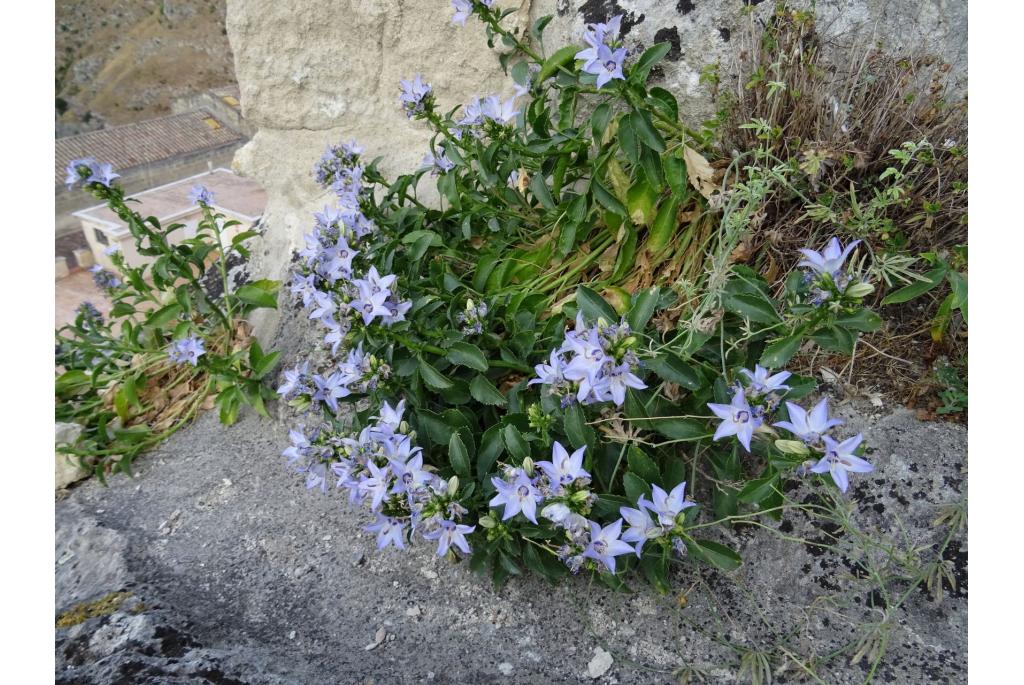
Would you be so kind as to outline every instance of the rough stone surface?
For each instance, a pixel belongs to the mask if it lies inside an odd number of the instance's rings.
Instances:
[[[397,104],[398,80],[420,74],[433,85],[442,112],[480,95],[512,92],[512,80],[501,72],[496,52],[487,49],[483,24],[472,18],[463,29],[451,23],[452,11],[448,0],[344,0],[326,3],[315,0],[228,0],[227,29],[234,54],[244,116],[259,132],[235,157],[236,169],[259,180],[269,192],[265,220],[270,228],[258,253],[256,272],[275,279],[284,275],[291,255],[312,223],[311,215],[332,199],[312,182],[310,170],[327,144],[355,138],[366,147],[366,158],[383,157],[382,169],[393,176],[416,169],[428,147],[429,132],[425,124],[407,121]],[[677,96],[685,119],[693,124],[708,118],[715,108],[699,79],[703,66],[721,61],[725,87],[733,87],[729,64],[745,48],[744,25],[764,21],[775,2],[745,0],[503,0],[497,4],[518,10],[511,19],[522,27],[547,14],[555,17],[545,32],[545,43],[553,48],[579,41],[585,24],[622,13],[626,45],[633,55],[659,41],[670,41],[674,47],[653,77]],[[820,0],[815,7],[828,49],[837,54],[852,44],[879,44],[888,49],[922,46],[939,54],[962,70],[966,68],[966,0]],[[278,322],[270,315],[257,328],[262,338],[268,336]],[[423,182],[420,191],[430,198],[434,184]],[[808,0],[793,0],[793,7],[809,5]]]
[[[302,479],[285,472],[278,454],[286,442],[286,426],[245,414],[236,426],[223,430],[210,412],[167,445],[137,461],[138,477],[116,476],[108,489],[92,479],[57,503],[56,600],[58,617],[88,601],[124,590],[133,596],[114,612],[56,632],[56,682],[61,683],[532,683],[674,683],[683,668],[699,669],[711,683],[736,683],[740,656],[718,638],[755,650],[781,642],[800,658],[827,653],[857,639],[860,624],[884,617],[883,595],[870,592],[854,550],[841,535],[834,551],[816,547],[837,531],[795,512],[773,531],[761,528],[722,532],[723,540],[739,548],[746,563],[732,575],[682,564],[672,575],[673,595],[661,597],[638,582],[634,594],[616,594],[582,576],[554,589],[533,577],[516,579],[500,592],[470,573],[466,565],[441,562],[424,543],[405,553],[375,551],[372,536],[362,531],[370,516],[346,509],[343,498],[305,491]],[[867,433],[878,472],[855,480],[850,492],[860,530],[922,548],[923,560],[943,533],[931,523],[945,506],[965,494],[966,431],[956,425],[919,422],[907,411],[871,416],[840,405],[848,430]],[[959,587],[938,604],[919,588],[893,614],[888,650],[874,681],[888,683],[958,683],[966,681],[966,540],[957,539],[947,550]],[[863,662],[850,666],[848,656],[814,666],[824,683],[862,683],[869,667]],[[592,681],[593,660],[604,651],[613,659],[607,670]],[[799,682],[799,668],[791,664],[774,682]],[[811,490],[800,486],[789,496],[806,502]]]

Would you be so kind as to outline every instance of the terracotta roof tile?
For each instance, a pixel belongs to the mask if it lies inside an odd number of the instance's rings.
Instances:
[[[55,186],[64,185],[66,165],[73,159],[91,156],[102,162],[110,162],[120,174],[134,167],[208,149],[214,149],[245,139],[243,135],[230,128],[207,111],[203,109],[104,129],[55,140]]]

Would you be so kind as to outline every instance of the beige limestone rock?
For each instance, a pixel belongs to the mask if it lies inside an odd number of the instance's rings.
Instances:
[[[62,489],[72,484],[89,476],[91,472],[80,467],[75,459],[59,450],[60,445],[74,445],[78,441],[84,427],[75,423],[69,423],[55,422],[55,444],[58,448],[55,452],[55,489]]]
[[[227,0],[227,30],[234,54],[244,116],[259,133],[235,155],[235,170],[262,182],[268,193],[263,244],[254,251],[251,270],[260,277],[285,278],[292,254],[312,225],[312,215],[332,199],[311,180],[311,169],[327,144],[355,139],[366,148],[365,158],[382,157],[381,169],[391,177],[416,170],[428,148],[429,132],[425,124],[408,120],[398,106],[399,80],[421,74],[433,87],[442,112],[479,95],[512,93],[512,81],[500,68],[497,52],[487,48],[484,25],[472,17],[463,28],[453,24],[449,0]],[[750,16],[738,0],[698,2],[559,0],[499,0],[498,6],[517,10],[508,20],[523,28],[544,15],[554,16],[544,35],[547,51],[579,41],[586,24],[622,12],[625,45],[633,57],[657,42],[669,41],[673,47],[655,75],[657,83],[677,95],[683,120],[696,125],[713,115],[716,106],[700,81],[701,68],[722,61],[723,89],[740,87],[730,81],[729,60],[745,48],[741,28],[748,22],[765,22],[775,3],[756,3]],[[951,61],[966,64],[966,2],[960,0],[818,0],[819,28],[830,37],[827,50],[835,50],[851,32],[860,31],[870,42],[892,47],[925,44]],[[262,309],[254,322],[256,334],[265,340],[275,331],[279,314]],[[432,183],[423,181],[418,191],[427,199],[437,196]],[[807,6],[810,0],[791,0],[794,6]]]

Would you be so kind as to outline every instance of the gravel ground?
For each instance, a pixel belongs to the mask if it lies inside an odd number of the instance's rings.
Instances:
[[[301,478],[287,474],[278,455],[286,443],[286,425],[245,414],[236,426],[223,430],[211,412],[139,462],[135,478],[115,477],[108,488],[93,480],[57,497],[56,600],[60,627],[56,628],[56,683],[75,683],[676,683],[687,668],[710,683],[738,682],[741,654],[724,642],[754,650],[780,644],[829,683],[860,683],[870,675],[866,660],[851,665],[849,656],[806,661],[858,640],[857,624],[883,620],[886,601],[866,585],[858,558],[840,534],[839,551],[824,550],[806,541],[826,541],[834,531],[795,512],[778,529],[790,541],[761,528],[723,532],[724,540],[739,548],[746,563],[732,575],[686,565],[672,577],[677,594],[661,596],[637,582],[633,594],[614,593],[582,576],[555,588],[531,577],[515,579],[499,592],[461,565],[439,561],[423,543],[406,552],[376,552],[372,536],[361,530],[371,517],[347,509],[343,499],[305,491]],[[850,494],[859,528],[929,550],[943,535],[932,523],[944,504],[959,501],[966,491],[966,430],[957,425],[919,422],[906,410],[876,415],[839,406],[850,430],[863,430],[871,441],[876,473],[856,479]],[[967,600],[966,536],[946,549],[958,584],[939,604],[919,588],[891,616],[886,655],[874,678],[879,683],[966,682]],[[784,666],[774,651],[775,682],[813,682],[794,661]],[[799,500],[807,493],[800,486],[789,495]]]

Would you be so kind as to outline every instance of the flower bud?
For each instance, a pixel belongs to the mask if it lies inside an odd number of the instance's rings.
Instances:
[[[498,524],[489,512],[486,516],[482,517],[478,520],[478,524],[483,528],[488,529],[492,529]]]
[[[860,282],[851,286],[847,289],[845,294],[849,297],[854,298],[861,298],[873,292],[875,288],[873,284],[865,282]]]
[[[458,476],[452,476],[448,481],[448,494],[453,495],[458,491],[459,485],[459,480]]]
[[[809,454],[809,450],[804,442],[797,440],[790,440],[780,439],[775,441],[775,447],[784,454],[803,456]]]
[[[571,497],[571,500],[578,503],[582,503],[586,502],[590,494],[587,490],[576,491]]]
[[[528,476],[532,477],[534,474],[534,462],[531,457],[526,457],[522,463],[522,467],[524,471]]]
[[[467,299],[466,305],[465,307],[466,311],[472,311],[474,308],[474,303],[472,299]]]

